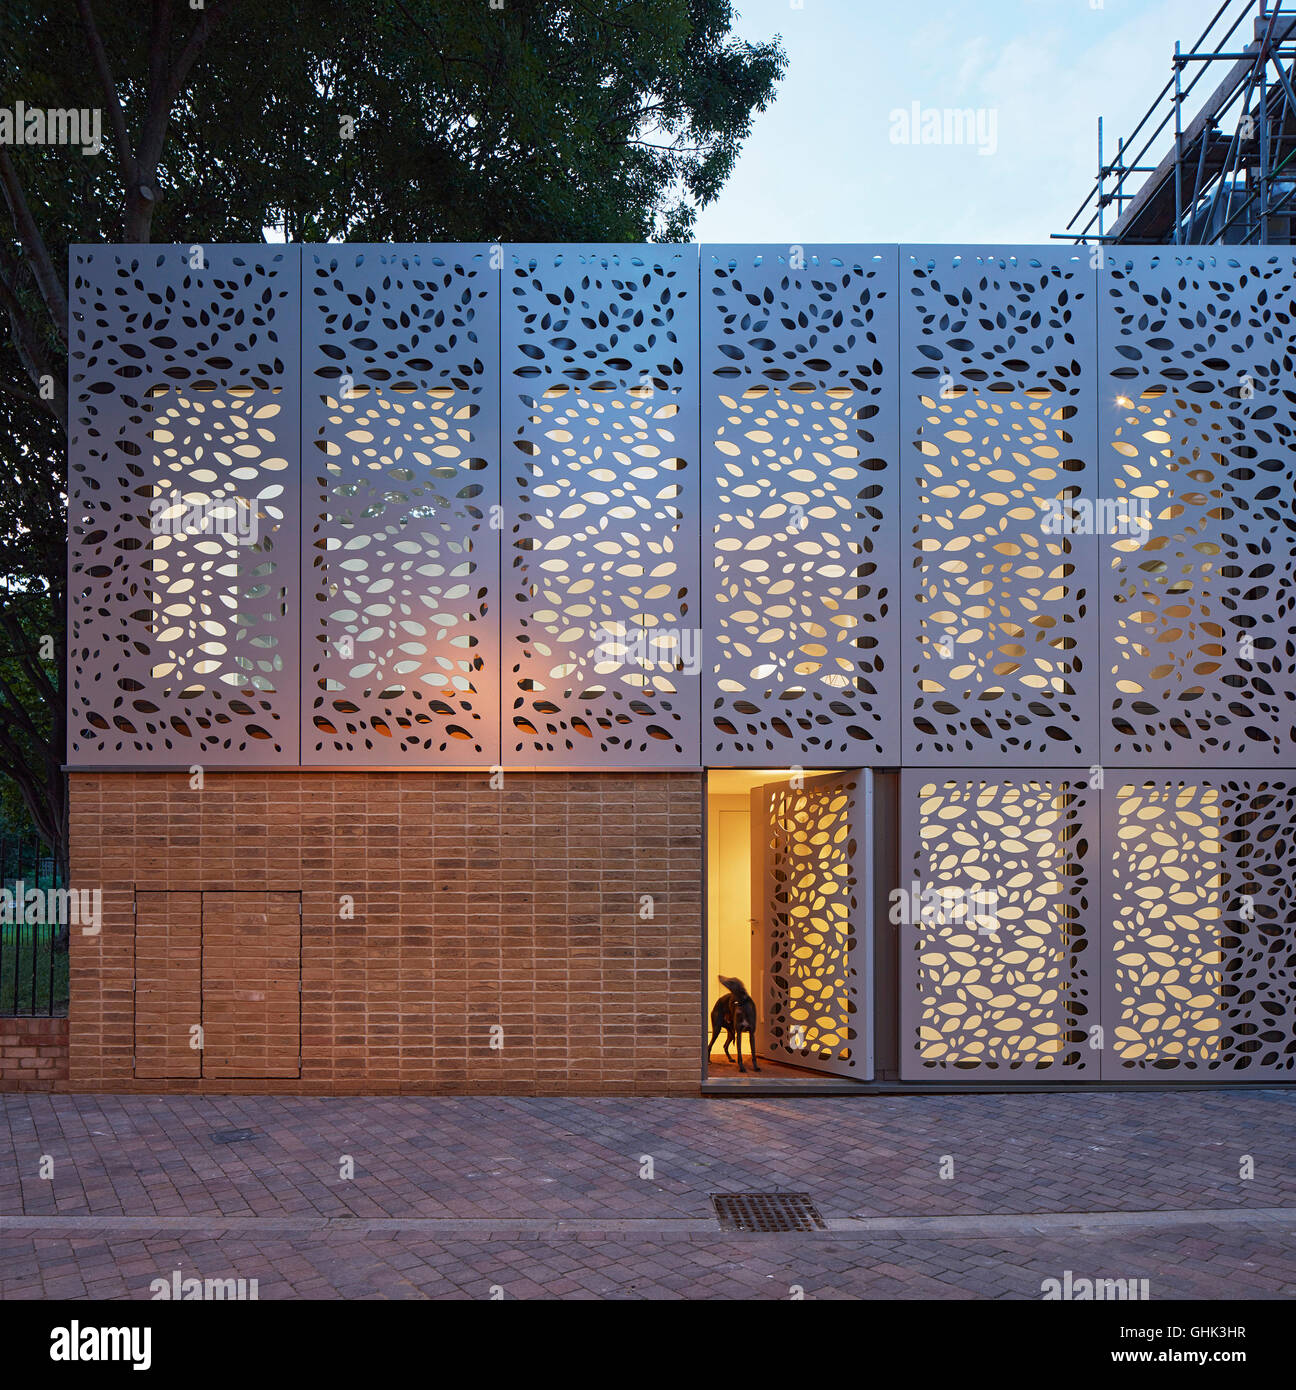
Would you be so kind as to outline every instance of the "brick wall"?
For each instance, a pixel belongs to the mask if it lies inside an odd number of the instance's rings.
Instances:
[[[495,791],[485,773],[207,772],[202,791],[177,773],[77,773],[72,776],[72,878],[75,885],[103,888],[103,926],[99,937],[72,937],[70,1089],[143,1091],[635,1093],[697,1092],[699,1078],[703,781],[699,773],[509,774]],[[176,893],[175,900],[146,899],[150,923],[174,901],[169,930],[183,933],[195,894],[301,894],[300,1077],[136,1076],[136,901],[139,894]],[[267,955],[249,935],[248,1017],[262,1017],[268,998],[283,998],[282,961],[269,983],[253,978]],[[177,1017],[170,1040],[177,1073],[193,1062]],[[157,989],[157,934],[140,949]],[[229,949],[228,898],[222,898],[224,948]],[[640,917],[643,895],[653,897],[651,919]],[[493,1026],[502,1030],[502,1048],[491,1047]]]
[[[68,1018],[18,1018],[0,1017],[0,1091],[50,1090],[68,1077]]]

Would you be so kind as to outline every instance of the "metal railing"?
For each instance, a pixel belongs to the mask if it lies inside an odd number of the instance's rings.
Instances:
[[[65,887],[57,860],[36,836],[0,835],[0,976],[0,1017],[50,1017],[66,1015],[68,1002],[68,924],[48,920],[51,914],[42,908],[34,910],[28,895],[35,889],[44,897],[48,890]]]

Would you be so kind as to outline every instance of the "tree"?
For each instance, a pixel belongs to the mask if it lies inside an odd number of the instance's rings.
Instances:
[[[0,774],[13,779],[39,832],[66,863],[63,711],[68,308],[66,252],[73,242],[248,242],[273,232],[296,241],[624,241],[687,239],[698,209],[717,196],[758,113],[770,103],[786,60],[777,40],[753,45],[734,38],[731,0],[502,0],[287,0],[269,6],[242,0],[8,0],[0,20],[0,111],[98,111],[103,151],[85,154],[77,145],[0,144],[0,179],[7,219],[0,229],[0,309],[9,331],[0,346],[0,570],[5,590],[0,603]]]

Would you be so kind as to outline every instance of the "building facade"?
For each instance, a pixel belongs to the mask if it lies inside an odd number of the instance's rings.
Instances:
[[[1293,302],[1296,254],[1285,248],[489,246],[74,247],[68,691],[73,883],[103,888],[102,927],[72,941],[69,1086],[86,1090],[695,1092],[707,1083],[707,1015],[719,974],[741,976],[757,998],[766,1079],[893,1087],[1283,1081],[1296,1069],[1296,931],[1288,903],[1296,830]]]

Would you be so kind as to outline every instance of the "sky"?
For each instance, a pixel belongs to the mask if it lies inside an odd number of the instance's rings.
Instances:
[[[701,242],[831,243],[964,242],[1041,244],[1066,225],[1094,184],[1097,168],[1097,117],[1104,116],[1108,159],[1171,75],[1175,39],[1188,47],[1209,23],[1221,0],[735,0],[737,35],[754,39],[781,35],[790,63],[773,106],[758,117],[734,171],[716,202],[699,214],[694,237]],[[913,142],[913,103],[919,107],[918,135],[931,134],[934,112],[944,140],[947,110],[978,113],[970,144]]]

